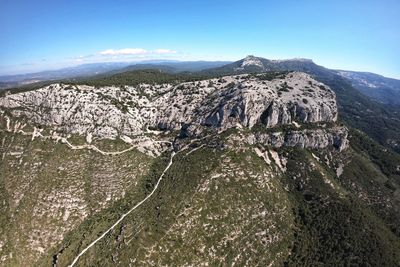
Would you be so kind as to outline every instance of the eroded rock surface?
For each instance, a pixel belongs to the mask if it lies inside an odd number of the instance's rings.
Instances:
[[[293,130],[285,132],[281,131],[270,133],[262,133],[258,132],[238,135],[233,136],[232,139],[236,141],[241,141],[250,145],[259,144],[267,145],[278,148],[283,146],[287,146],[304,148],[321,149],[329,147],[333,147],[341,151],[348,147],[348,131],[346,127],[335,126],[335,127],[324,129],[325,128],[317,129]]]
[[[337,121],[337,108],[334,93],[326,86],[314,80],[307,74],[296,72],[280,75],[271,80],[263,79],[263,76],[240,75],[200,81],[183,83],[178,85],[167,84],[157,85],[142,84],[136,87],[110,87],[96,88],[88,86],[75,86],[60,84],[55,84],[33,91],[9,95],[0,99],[0,107],[9,110],[13,116],[27,118],[32,124],[47,126],[62,132],[89,135],[100,138],[115,138],[122,135],[129,136],[136,136],[144,133],[148,127],[165,130],[181,130],[183,126],[192,128],[197,132],[201,132],[205,126],[220,131],[239,126],[251,128],[259,122],[269,128],[281,125],[290,124],[295,121],[304,123],[327,122]]]

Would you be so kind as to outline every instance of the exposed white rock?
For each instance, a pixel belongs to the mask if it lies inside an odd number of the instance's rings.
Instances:
[[[336,174],[339,178],[342,174],[344,169],[344,164],[341,163],[341,165],[340,163],[336,170]]]
[[[260,59],[254,56],[253,56],[250,55],[245,58],[244,59],[242,64],[241,67],[244,68],[248,66],[256,66],[262,68],[264,68],[264,66]]]
[[[268,165],[272,164],[271,163],[271,159],[270,161],[268,154],[268,151],[263,152],[258,148],[257,147],[253,150],[255,150],[256,154],[264,160],[267,164]]]
[[[348,146],[348,130],[344,127],[335,126],[335,127],[324,129],[309,129],[284,132],[262,133],[259,132],[242,135],[233,136],[231,141],[238,142],[242,142],[253,145],[258,144],[269,145],[278,148],[284,146],[319,149],[329,147],[334,147],[340,151],[345,150]]]
[[[26,119],[30,124],[43,127],[50,127],[53,131],[68,134],[79,134],[87,137],[88,144],[94,138],[105,138],[114,139],[123,136],[133,139],[144,134],[168,130],[180,130],[188,135],[197,135],[202,133],[205,127],[219,132],[232,128],[251,128],[257,124],[272,127],[289,124],[325,122],[337,121],[337,107],[334,93],[326,86],[316,81],[304,73],[294,72],[270,80],[262,80],[259,76],[243,75],[227,76],[220,79],[212,79],[195,82],[188,82],[177,85],[165,84],[158,85],[142,84],[136,87],[107,87],[97,88],[83,85],[77,86],[54,84],[37,90],[9,95],[0,98],[0,109],[7,109],[14,118]],[[294,146],[301,139],[308,139],[298,133],[290,137]],[[8,128],[11,122],[6,121]],[[327,144],[335,141],[328,140]]]
[[[88,133],[86,136],[86,141],[88,144],[92,143],[92,133]]]
[[[276,151],[272,150],[269,151],[272,157],[276,164],[279,168],[281,171],[285,172],[286,170],[286,159],[282,158],[284,157],[279,156],[279,155]]]

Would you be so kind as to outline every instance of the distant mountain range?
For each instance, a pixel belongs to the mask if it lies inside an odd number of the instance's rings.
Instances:
[[[337,73],[351,81],[352,85],[363,93],[372,98],[380,102],[393,105],[400,105],[400,80],[385,77],[377,74],[365,72],[344,71],[340,70]]]
[[[127,71],[143,69],[160,69],[167,72],[181,72],[188,71],[193,72],[205,69],[217,67],[230,63],[229,61],[171,61],[162,60],[158,61],[147,61],[138,63],[126,62],[106,62],[100,63],[84,64],[72,67],[64,68],[57,70],[52,70],[33,73],[0,76],[0,89],[15,87],[33,83],[51,80],[57,80],[70,78],[87,77],[102,74],[113,74]]]
[[[17,86],[30,83],[49,80],[63,79],[68,78],[75,77],[90,76],[111,71],[116,69],[120,69],[130,64],[128,63],[106,63],[101,63],[85,64],[72,67],[64,68],[56,70],[43,71],[34,73],[11,75],[0,76],[0,86],[6,87]]]

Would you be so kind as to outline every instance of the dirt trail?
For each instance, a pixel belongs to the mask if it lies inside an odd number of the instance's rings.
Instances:
[[[80,252],[75,258],[71,264],[70,267],[74,266],[82,255],[99,241],[102,239],[112,230],[128,215],[143,204],[145,202],[154,194],[163,178],[165,174],[171,166],[173,162],[174,157],[179,151],[177,153],[173,152],[172,152],[169,163],[168,164],[160,176],[155,186],[151,192],[144,199],[138,203],[127,212],[122,215],[113,225],[100,236]],[[182,149],[182,150],[187,148],[186,147]]]
[[[163,178],[165,174],[171,166],[173,162],[173,157],[174,159],[175,155],[182,151],[188,149],[191,144],[195,142],[207,138],[205,137],[204,137],[200,139],[195,139],[193,140],[188,144],[180,149],[179,151],[175,152],[173,151],[171,155],[170,160],[168,164],[160,176],[155,186],[148,196],[146,196],[143,200],[138,203],[127,212],[120,217],[113,225],[100,236],[86,247],[75,257],[73,261],[69,267],[73,267],[77,262],[82,255],[86,253],[89,249],[102,239],[113,229],[128,215],[133,211],[139,207],[145,202],[154,194]],[[187,155],[196,150],[204,146],[202,144],[201,146],[194,149],[188,153],[187,154]]]

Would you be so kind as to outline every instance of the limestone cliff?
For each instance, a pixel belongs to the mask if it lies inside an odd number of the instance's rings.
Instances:
[[[39,127],[47,127],[59,133],[86,135],[101,139],[134,138],[148,132],[148,128],[164,131],[180,131],[185,135],[201,135],[205,129],[218,132],[233,128],[253,128],[256,124],[266,128],[271,128],[283,125],[333,122],[337,121],[337,107],[334,93],[330,88],[316,81],[305,73],[294,72],[281,74],[239,75],[178,84],[163,84],[159,85],[141,84],[136,87],[127,86],[98,88],[82,85],[54,84],[37,90],[8,95],[0,99],[0,109],[8,112],[14,120],[23,120],[27,123]],[[309,133],[292,133],[289,139],[282,135],[275,145],[286,143],[293,145],[316,147],[319,140],[325,144],[334,144],[338,143],[334,136],[335,128],[324,132],[313,132],[310,140]],[[272,137],[257,137],[269,143]],[[318,137],[321,135],[329,137]]]

